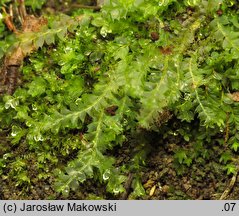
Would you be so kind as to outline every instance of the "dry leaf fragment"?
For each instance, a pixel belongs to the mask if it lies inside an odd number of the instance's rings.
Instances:
[[[153,196],[155,192],[156,188],[156,185],[154,185],[150,190],[149,196]]]
[[[143,185],[145,189],[150,188],[154,185],[154,181],[150,179]]]
[[[162,193],[167,194],[169,192],[170,188],[168,185],[164,185],[161,189]]]
[[[235,92],[230,94],[229,95],[229,96],[233,101],[238,102],[239,102],[239,92]]]
[[[172,48],[172,46],[168,46],[166,47],[161,47],[160,50],[163,55],[171,55],[172,53],[173,46]]]

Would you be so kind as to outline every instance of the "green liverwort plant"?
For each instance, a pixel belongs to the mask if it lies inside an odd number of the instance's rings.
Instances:
[[[195,142],[200,148],[200,154],[207,158],[207,152],[202,150],[203,143],[215,142],[211,139],[215,136],[222,137],[219,142],[225,142],[237,151],[239,121],[238,104],[233,94],[238,91],[238,55],[239,27],[236,3],[221,0],[215,1],[193,0],[178,1],[170,0],[166,1],[148,0],[139,1],[114,0],[106,2],[99,13],[78,11],[76,16],[82,14],[79,23],[79,17],[73,18],[67,17],[66,23],[60,16],[58,21],[50,21],[48,28],[36,34],[24,36],[21,42],[26,41],[25,37],[33,41],[39,49],[22,68],[23,80],[22,87],[17,89],[12,96],[6,95],[1,98],[0,107],[1,128],[6,128],[10,131],[8,137],[13,145],[24,145],[38,156],[38,170],[43,169],[48,163],[55,164],[55,173],[57,177],[55,189],[67,196],[71,190],[75,191],[88,179],[94,179],[106,184],[107,191],[117,195],[124,191],[124,184],[128,172],[137,172],[144,163],[145,158],[138,159],[136,165],[125,167],[115,166],[116,159],[109,152],[126,144],[128,140],[138,129],[160,132],[172,116],[183,123],[187,122],[194,135],[181,131],[185,142]],[[174,154],[179,163],[189,166],[194,162],[183,150],[179,150]],[[143,195],[144,191],[138,177],[132,183],[134,197]],[[16,170],[23,182],[31,183],[26,174]],[[227,173],[235,173],[234,166],[228,164]],[[227,163],[228,157],[222,154],[220,161]],[[1,161],[2,170],[7,162]],[[12,167],[17,162],[12,161]],[[221,135],[226,134],[226,139]]]

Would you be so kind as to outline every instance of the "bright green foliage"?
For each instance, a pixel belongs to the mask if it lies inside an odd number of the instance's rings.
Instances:
[[[78,22],[67,16],[62,14],[63,15],[61,15],[54,19],[54,21],[50,22],[50,28],[47,28],[45,25],[41,31],[37,33],[33,32],[28,32],[24,34],[21,34],[17,39],[16,45],[18,45],[22,48],[23,52],[28,53],[28,47],[34,45],[35,49],[41,48],[44,44],[44,43],[48,45],[54,44],[56,39],[56,35],[59,39],[63,39],[66,35],[68,31],[72,33],[78,24]]]
[[[43,4],[47,3],[46,2],[46,0],[25,0],[25,4],[26,6],[30,6],[33,10],[40,9],[42,8]],[[12,0],[0,0],[0,5],[2,6],[6,6],[6,4],[11,3],[12,3]]]
[[[220,162],[226,163],[231,160],[232,160],[232,156],[231,156],[230,152],[225,152],[221,155]]]
[[[239,143],[238,142],[234,142],[231,147],[235,152],[237,152],[239,147]]]
[[[237,169],[235,165],[233,164],[227,164],[225,168],[227,171],[228,176],[230,174],[236,174],[237,173]]]
[[[139,178],[135,178],[132,183],[132,187],[134,190],[131,196],[133,197],[131,197],[132,199],[135,198],[140,197],[144,195],[145,194],[145,190],[142,185],[141,183],[141,179]]]
[[[115,167],[115,159],[109,152],[126,144],[129,137],[133,137],[138,128],[150,131],[163,132],[165,139],[172,132],[184,137],[184,142],[194,144],[195,152],[188,152],[179,148],[175,153],[175,160],[181,165],[190,166],[198,157],[207,158],[210,153],[205,147],[210,144],[227,144],[236,152],[238,148],[238,138],[239,120],[238,102],[232,100],[229,93],[238,91],[239,24],[237,11],[226,1],[187,0],[183,1],[166,0],[162,1],[150,0],[115,0],[107,1],[99,13],[85,12],[81,21],[63,15],[49,22],[49,26],[38,33],[25,34],[17,40],[23,48],[30,43],[41,49],[30,57],[31,64],[25,64],[23,68],[23,85],[11,96],[5,95],[0,101],[0,115],[1,127],[10,129],[9,137],[13,145],[21,145],[26,142],[28,149],[37,155],[38,170],[44,169],[47,163],[55,164],[57,180],[55,184],[56,190],[66,196],[73,190],[78,190],[79,185],[90,179],[96,179],[106,184],[107,191],[116,194],[123,193],[127,172],[137,172],[145,162],[146,153],[141,149],[131,162],[131,166]],[[12,170],[21,183],[27,185],[31,182],[24,168],[26,164],[23,157],[9,162],[7,158],[0,161],[0,169],[4,170],[6,166],[20,167]],[[220,162],[226,164],[227,174],[236,172],[234,165],[227,164],[231,159],[231,152],[226,152],[221,155]],[[144,195],[144,190],[137,176],[132,185],[134,191],[132,196],[136,197]],[[168,127],[167,122],[172,116],[180,122],[180,127],[174,131],[165,132]],[[221,8],[225,11],[220,17],[216,11]],[[152,38],[152,32],[159,35],[159,39]],[[69,162],[62,159],[72,156]],[[38,178],[48,178],[42,174]],[[228,138],[223,137],[227,130]],[[47,48],[55,42],[56,46]],[[188,5],[193,8],[190,13]]]
[[[180,149],[180,150],[176,152],[174,156],[177,161],[181,164],[187,164],[185,165],[190,166],[192,162],[192,159],[188,157],[185,151]]]
[[[45,5],[46,1],[47,0],[26,0],[25,2],[26,6],[30,6],[34,11],[37,9],[41,9],[44,3]]]

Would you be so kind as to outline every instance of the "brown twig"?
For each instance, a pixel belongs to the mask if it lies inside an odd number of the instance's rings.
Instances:
[[[18,0],[18,5],[19,3],[18,9],[20,16],[23,20],[25,20],[27,16],[27,14],[25,6],[25,1],[23,0]]]
[[[129,173],[128,177],[125,184],[125,191],[121,196],[119,199],[122,200],[127,200],[130,190],[133,178],[133,174],[131,173]]]
[[[4,22],[9,30],[15,33],[17,32],[15,25],[13,24],[13,20],[12,15],[9,15],[4,7],[2,7],[2,10],[5,16],[4,21]],[[12,12],[11,8],[12,8],[10,5],[10,13],[12,13]]]
[[[229,131],[230,133],[229,126],[229,118],[230,116],[228,112],[226,114],[226,125],[225,132],[224,141],[224,145],[225,149],[227,146],[227,142],[229,138]]]
[[[235,184],[237,177],[238,173],[238,169],[236,172],[231,179],[231,180],[228,186],[225,190],[221,196],[219,200],[225,200],[227,198]]]

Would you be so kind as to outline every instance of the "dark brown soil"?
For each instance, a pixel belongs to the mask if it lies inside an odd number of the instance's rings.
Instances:
[[[137,199],[152,200],[157,200],[188,199],[195,200],[199,199],[214,200],[219,200],[224,191],[228,189],[233,177],[232,175],[227,175],[222,165],[219,161],[220,156],[218,152],[218,148],[214,148],[211,152],[210,157],[206,159],[199,157],[189,166],[185,165],[180,165],[174,157],[175,151],[179,146],[174,143],[162,144],[157,142],[144,147],[150,149],[146,159],[145,165],[140,168],[138,173],[134,172],[131,173],[132,176],[139,175],[141,176],[143,186],[146,192],[146,195]],[[66,199],[55,191],[52,187],[54,180],[51,169],[54,170],[54,166],[50,167],[49,176],[44,179],[37,178],[38,174],[34,165],[34,155],[28,155],[26,160],[28,165],[27,170],[29,174],[31,182],[28,186],[17,185],[16,181],[12,178],[8,178],[8,173],[12,170],[7,170],[1,175],[0,192],[0,199],[4,199],[8,200],[13,199],[19,200],[20,199],[34,200],[43,199]],[[107,193],[106,194],[105,185],[90,180],[81,186],[79,190],[75,192],[71,192],[68,199],[122,199],[122,194],[117,197]],[[132,140],[113,154],[117,156],[117,161],[116,165],[120,165],[123,163],[130,163],[137,141]],[[237,199],[239,195],[239,176],[236,181],[231,190],[226,198],[232,200]],[[127,188],[127,195],[124,194],[124,199],[135,199],[132,195],[132,190],[129,184]],[[29,154],[26,148],[20,147],[15,149],[15,154]],[[189,150],[194,146],[186,144],[179,147]],[[153,143],[158,137],[154,135]]]

